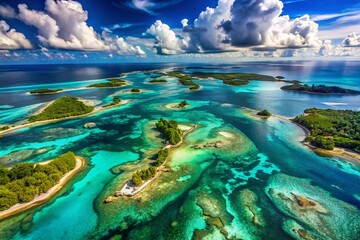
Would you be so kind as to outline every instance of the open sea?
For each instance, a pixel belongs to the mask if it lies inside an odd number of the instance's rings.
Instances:
[[[173,69],[189,72],[254,73],[276,76],[283,76],[288,80],[298,80],[309,85],[316,84],[335,85],[360,91],[360,61],[276,61],[241,63],[229,65],[179,64],[124,64],[0,66],[0,125],[20,124],[49,102],[63,96],[74,96],[92,101],[98,106],[110,103],[115,95],[131,101],[128,105],[114,107],[86,117],[62,121],[20,129],[0,138],[0,164],[10,167],[19,162],[39,162],[51,159],[68,151],[72,151],[88,160],[88,166],[47,203],[0,222],[0,239],[223,239],[360,239],[360,162],[335,157],[318,155],[302,144],[304,133],[299,127],[289,121],[274,117],[265,120],[254,117],[244,108],[267,109],[272,113],[288,117],[294,117],[311,107],[323,108],[360,110],[360,96],[310,94],[282,91],[283,82],[252,81],[246,86],[226,86],[220,80],[196,81],[202,88],[198,91],[190,91],[170,77],[165,84],[151,84],[147,82],[157,76],[156,70]],[[200,125],[198,129],[186,136],[185,143],[171,152],[171,158],[168,164],[172,172],[162,174],[136,198],[121,197],[108,204],[103,203],[106,198],[122,187],[135,171],[146,168],[151,157],[162,145],[154,130],[154,122],[162,117],[184,123]],[[109,77],[117,77],[126,74],[123,78],[133,84],[122,88],[106,89],[85,88],[90,84],[102,82]],[[318,206],[302,211],[293,200],[295,195],[313,200]],[[27,93],[37,88],[60,88],[65,90],[57,94],[33,96]],[[222,148],[205,148],[197,150],[190,147],[196,145],[219,140],[227,144]],[[166,104],[179,102],[186,99],[191,106],[181,110],[167,109]],[[83,124],[94,121],[98,128],[84,129]],[[147,90],[139,94],[132,94],[126,91],[132,88]]]

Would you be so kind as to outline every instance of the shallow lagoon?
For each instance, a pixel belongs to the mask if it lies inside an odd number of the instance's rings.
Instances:
[[[2,106],[12,105],[0,109],[0,123],[13,123],[23,118],[41,103],[50,101],[64,95],[71,95],[98,101],[102,104],[108,103],[112,96],[133,100],[130,104],[113,108],[87,117],[27,128],[1,138],[0,158],[14,151],[30,149],[49,149],[26,160],[36,162],[46,160],[70,150],[88,159],[88,167],[50,202],[12,218],[0,222],[0,239],[72,239],[121,237],[125,239],[222,239],[233,237],[247,239],[300,239],[298,230],[303,229],[312,238],[355,239],[360,233],[360,202],[358,196],[360,192],[360,164],[336,158],[318,156],[299,142],[304,133],[297,126],[282,119],[272,118],[265,120],[255,118],[240,107],[260,109],[266,108],[275,113],[291,117],[301,113],[307,107],[322,107],[359,109],[360,105],[359,97],[311,95],[284,92],[279,89],[282,84],[255,81],[246,86],[237,87],[224,85],[219,81],[198,81],[203,89],[193,92],[170,79],[164,84],[147,84],[152,74],[145,72],[137,72],[125,76],[133,85],[118,89],[89,89],[75,90],[48,96],[26,96],[27,101],[21,102],[13,100],[24,96],[29,89],[38,87],[29,85],[25,88],[1,84]],[[140,195],[134,198],[120,198],[109,204],[103,203],[107,196],[112,195],[137,169],[146,167],[152,154],[162,145],[150,125],[161,117],[185,123],[197,123],[200,127],[187,136],[184,145],[172,151],[172,156],[169,166],[174,170],[170,173],[163,173]],[[343,72],[347,72],[340,85],[357,89],[354,65],[301,62],[295,63],[259,64],[261,68],[252,63],[235,66],[201,68],[202,71],[253,72],[259,68],[260,73],[279,75],[307,82],[337,83]],[[279,192],[302,194],[324,206],[335,219],[329,220],[322,229],[316,222],[321,215],[314,213],[310,214],[313,223],[302,216],[296,216],[296,210],[286,210],[287,202],[279,200],[278,195],[269,195],[269,187]],[[123,71],[96,66],[86,68],[91,77],[63,74],[66,82],[63,86],[57,74],[55,86],[49,81],[35,82],[49,87],[80,88],[91,83],[85,79],[98,79],[120,75]],[[207,148],[195,150],[191,146],[220,140],[226,143],[222,149]],[[163,107],[169,103],[176,102],[187,99],[191,106],[185,109],[173,110]],[[150,91],[138,94],[130,94],[122,91],[134,87]],[[88,130],[81,127],[88,122],[96,122],[99,128]],[[351,227],[346,227],[346,216],[352,216]],[[218,132],[228,132],[234,139],[223,136]],[[146,66],[146,70],[169,66]],[[202,66],[186,71],[199,71]],[[145,66],[138,66],[138,70],[144,70]],[[343,228],[334,225],[343,224]],[[2,98],[6,95],[13,98]],[[332,72],[326,72],[330,67]]]

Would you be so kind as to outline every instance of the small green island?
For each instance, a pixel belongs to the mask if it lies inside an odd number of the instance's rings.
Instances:
[[[360,91],[342,88],[337,86],[313,85],[310,86],[306,84],[294,83],[296,84],[281,87],[282,90],[292,91],[308,93],[328,94],[344,94],[353,95],[360,94]]]
[[[31,94],[44,95],[48,94],[52,94],[57,93],[63,91],[63,89],[55,89],[43,88],[39,88],[41,89],[36,89],[29,92]]]
[[[183,100],[179,102],[170,103],[165,105],[165,108],[170,109],[176,109],[178,110],[187,108],[187,107],[191,105],[185,100]]]
[[[166,120],[162,118],[156,123],[156,129],[160,132],[160,136],[164,141],[164,147],[158,151],[158,152],[148,168],[143,170],[139,170],[133,174],[131,180],[128,181],[122,189],[115,194],[115,196],[121,196],[125,195],[128,196],[132,196],[136,194],[142,190],[148,184],[153,180],[159,171],[159,168],[162,168],[166,162],[169,156],[169,148],[176,147],[181,143],[184,135],[193,130],[197,126],[195,126],[184,132],[180,129],[178,123],[174,120]],[[104,201],[107,203],[112,201],[114,197],[110,196]]]
[[[121,79],[113,78],[107,79],[107,82],[106,82],[94,84],[87,86],[89,88],[115,88],[122,87],[126,85],[127,85],[126,81]]]
[[[186,100],[182,100],[184,101],[181,101],[178,105],[179,108],[184,108],[190,105]]]
[[[121,99],[117,96],[114,96],[112,102],[113,103],[107,104],[101,107],[105,108],[117,105],[121,103]]]
[[[165,83],[168,81],[164,79],[153,79],[148,81],[150,83]]]
[[[137,88],[134,88],[129,91],[132,93],[140,93],[141,91],[141,90]]]
[[[256,115],[264,117],[270,117],[272,115],[268,110],[264,109],[264,110],[258,112]]]
[[[72,151],[62,155],[46,164],[20,163],[15,165],[10,169],[0,166],[0,211],[8,209],[18,203],[24,203],[32,201],[37,195],[46,193],[54,186],[55,186],[64,175],[74,169],[76,165],[76,156]]]
[[[161,136],[164,140],[166,145],[170,144],[171,145],[175,145],[181,142],[182,135],[182,131],[179,129],[178,124],[175,120],[166,120],[162,118],[156,123],[156,127],[161,134]],[[132,179],[133,184],[138,187],[142,185],[142,184],[155,176],[158,168],[164,164],[169,154],[168,148],[163,148],[157,153],[154,166],[150,166],[150,167],[144,170],[140,170],[133,174]]]
[[[63,118],[76,116],[83,115],[90,113],[94,110],[94,106],[89,106],[84,103],[77,98],[75,97],[68,96],[64,96],[56,100],[47,107],[40,113],[29,117],[29,122],[44,121],[46,120],[59,119]]]
[[[312,108],[304,111],[304,114],[296,117],[294,121],[308,129],[311,133],[306,137],[306,141],[317,147],[332,151],[335,147],[350,149],[360,154],[360,111],[342,110],[322,109]]]

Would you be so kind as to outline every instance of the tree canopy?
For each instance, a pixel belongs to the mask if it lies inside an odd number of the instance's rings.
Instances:
[[[319,109],[314,108],[305,110],[305,114],[296,117],[294,121],[306,127],[311,131],[311,135],[307,137],[308,141],[317,146],[326,149],[333,149],[334,146],[347,148],[355,151],[360,152],[360,112],[357,111],[345,110]]]
[[[186,100],[184,100],[182,101],[177,105],[181,108],[183,108],[189,105],[190,105]]]
[[[156,123],[157,130],[158,129],[162,134],[163,138],[169,142],[170,144],[174,145],[180,142],[181,140],[181,131],[178,127],[178,123],[174,120],[170,120],[168,121],[162,118]]]
[[[43,88],[39,88],[41,89],[37,89],[30,91],[30,94],[50,94],[59,92],[63,90],[64,89],[55,89]]]
[[[39,114],[29,117],[29,121],[32,122],[47,120],[53,119],[57,119],[74,116],[83,115],[92,112],[94,109],[94,107],[86,105],[81,101],[78,98],[69,96],[59,98],[52,103]]]
[[[265,109],[261,111],[256,114],[260,116],[264,116],[268,117],[272,115],[268,110]]]
[[[0,166],[0,211],[5,210],[18,203],[30,202],[38,194],[45,193],[52,187],[58,183],[58,182],[64,174],[75,168],[76,164],[76,157],[74,153],[70,152],[64,154],[44,165],[29,163],[20,163],[13,166],[10,170]]]
[[[295,84],[281,87],[282,90],[294,91],[301,92],[314,93],[333,94],[360,94],[360,91],[342,88],[337,86],[313,85],[310,86],[306,84],[303,85],[299,83]]]
[[[111,79],[107,79],[107,82],[98,83],[87,86],[89,88],[112,88],[121,87],[125,85],[126,85],[126,81],[121,79],[113,78],[109,78]]]

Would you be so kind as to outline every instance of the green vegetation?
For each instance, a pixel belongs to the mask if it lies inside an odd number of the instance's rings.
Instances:
[[[247,80],[223,80],[223,83],[228,85],[239,86],[246,85],[250,82]]]
[[[41,165],[39,164],[35,165],[31,163],[21,163],[14,166],[9,170],[1,166],[0,167],[0,211],[5,210],[18,203],[22,203],[32,201],[37,194],[45,193],[52,187],[57,184],[63,175],[76,167],[76,158],[74,153],[70,152],[62,155],[45,165]]]
[[[360,94],[360,91],[353,90],[349,89],[345,89],[340,87],[335,86],[331,86],[319,85],[318,86],[314,85],[310,86],[306,84],[303,85],[299,83],[295,84],[281,87],[282,90],[294,91],[301,92],[314,93],[333,94]]]
[[[223,83],[228,85],[239,86],[248,84],[251,80],[270,81],[277,81],[277,79],[271,76],[263,75],[259,74],[245,73],[210,73],[196,72],[192,74],[192,76],[203,79],[210,78],[218,79],[223,81]]]
[[[168,149],[162,149],[157,153],[156,160],[156,166],[151,166],[147,169],[138,171],[132,175],[132,182],[137,186],[141,186],[143,183],[143,181],[146,181],[152,178],[156,175],[157,169],[157,167],[161,166],[166,160],[169,154]]]
[[[277,79],[271,76],[258,74],[248,73],[211,73],[199,72],[195,72],[191,75],[194,77],[201,78],[201,79],[208,78],[212,78],[221,80],[226,81],[240,80],[249,81],[253,80],[266,81],[277,81]]]
[[[11,127],[7,126],[1,126],[0,128],[0,132],[3,131],[7,130]]]
[[[148,180],[152,178],[156,175],[157,169],[160,166],[164,164],[169,154],[169,149],[165,148],[159,151],[156,155],[155,162],[155,166],[151,166],[147,169],[138,171],[132,175],[132,181],[135,186],[142,186],[143,182]],[[157,129],[161,132],[164,138],[171,144],[178,144],[181,140],[181,131],[178,127],[177,121],[171,120],[167,121],[162,118],[156,123]]]
[[[137,171],[137,172],[133,174],[132,178],[132,182],[137,186],[141,186],[144,180],[145,181],[146,181],[152,178],[156,175],[157,168],[153,166],[150,166],[148,169],[144,170]]]
[[[189,75],[181,72],[175,71],[171,72],[168,72],[167,75],[168,76],[177,78],[180,83],[181,84],[185,86],[192,86],[188,89],[191,90],[196,90],[200,88],[200,86],[192,81],[192,76]]]
[[[156,175],[157,169],[157,167],[161,166],[166,160],[169,154],[168,149],[163,149],[159,151],[156,156],[156,166],[151,166],[147,169],[138,171],[132,175],[132,182],[137,186],[141,186],[144,180],[145,181],[146,181],[152,178]]]
[[[293,120],[311,130],[311,134],[305,139],[315,146],[330,150],[335,147],[333,146],[347,148],[360,153],[360,111],[342,110],[320,109],[313,108],[305,110],[305,115],[298,116]]]
[[[42,89],[38,89],[30,91],[30,94],[50,94],[59,92],[63,90],[64,89],[54,89],[44,88],[40,88]]]
[[[260,116],[264,116],[268,117],[272,115],[268,110],[265,109],[261,111],[256,114]]]
[[[164,79],[152,79],[154,80],[150,80],[149,83],[165,83],[168,81]]]
[[[117,105],[120,103],[121,103],[121,99],[117,96],[114,96],[113,99],[112,103],[102,106],[104,108]]]
[[[158,129],[162,134],[163,138],[171,144],[174,145],[180,142],[181,140],[181,131],[178,127],[178,123],[174,120],[170,120],[168,121],[162,118],[156,123],[157,130]]]
[[[121,87],[125,85],[126,85],[126,81],[121,79],[109,78],[111,79],[107,79],[108,81],[106,82],[94,84],[87,86],[89,88],[112,88]]]
[[[328,150],[333,150],[335,146],[334,140],[333,138],[329,136],[330,137],[318,136],[315,137],[311,136],[307,136],[306,140],[308,141],[315,146]]]
[[[182,100],[184,101],[181,101],[178,105],[179,108],[183,108],[189,105],[190,105],[186,100]]]
[[[126,81],[119,78],[115,78],[117,77],[113,78],[107,78],[108,81],[119,81],[125,83]]]
[[[141,92],[141,90],[137,88],[134,88],[132,89],[131,90],[132,93],[137,93]]]
[[[78,98],[74,97],[66,96],[58,99],[52,103],[39,114],[29,117],[29,121],[32,122],[47,120],[54,119],[58,119],[67,117],[83,115],[92,112],[94,109],[94,107],[85,105],[82,101],[78,100]]]
[[[172,72],[168,72],[166,76],[176,77],[182,85],[186,85],[193,86],[189,89],[198,89],[201,87],[192,81],[195,78],[199,80],[202,80],[210,78],[222,80],[224,84],[231,85],[239,86],[248,84],[251,80],[268,81],[281,81],[281,79],[273,78],[275,77],[265,75],[248,73],[214,73],[196,72],[189,74],[177,71]]]
[[[166,160],[168,156],[169,152],[168,149],[164,149],[160,150],[157,154],[156,159],[156,166],[158,167],[162,165]]]

